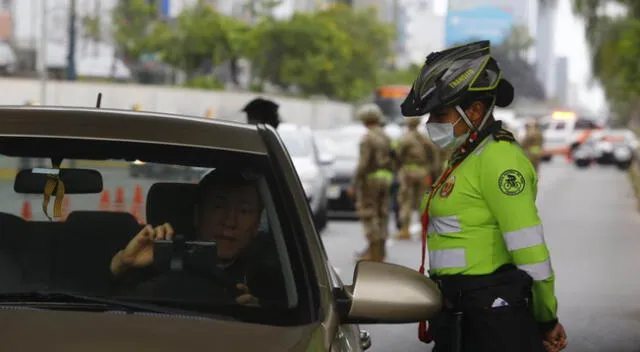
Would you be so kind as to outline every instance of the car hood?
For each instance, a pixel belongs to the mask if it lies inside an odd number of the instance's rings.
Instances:
[[[3,324],[2,333],[3,339],[2,344],[11,350],[28,352],[33,351],[98,352],[129,351],[133,350],[142,352],[189,351],[322,351],[321,334],[317,334],[318,324],[295,327],[277,327],[244,323],[153,314],[136,315],[42,310],[4,310],[2,319],[11,324]]]

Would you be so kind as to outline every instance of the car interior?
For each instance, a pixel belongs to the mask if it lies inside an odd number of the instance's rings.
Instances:
[[[64,221],[52,220],[26,220],[18,215],[0,210],[0,293],[39,290],[91,293],[100,296],[108,296],[112,279],[109,269],[112,256],[123,248],[145,226],[129,212],[86,210],[72,210]],[[0,155],[17,158],[22,157],[43,158],[51,165],[64,165],[64,161],[75,160],[142,160],[168,164],[191,165],[198,167],[212,167],[211,163],[203,165],[202,157],[211,156],[211,150],[197,151],[194,147],[187,152],[179,147],[138,144],[134,143],[43,138],[37,140],[15,137],[0,137]],[[168,182],[158,181],[151,185],[146,196],[146,224],[157,226],[168,222],[172,224],[176,234],[184,234],[186,240],[191,240],[196,231],[193,216],[197,184],[190,182]],[[277,251],[286,279],[289,308],[297,308],[299,288],[293,277],[300,274],[301,267],[287,261],[296,261],[289,254],[296,244],[273,235],[271,226],[263,224],[258,235],[260,250]],[[67,198],[79,193],[100,193],[102,189],[102,176],[93,170],[71,169],[62,167],[59,179],[65,180],[65,171],[72,181],[65,184]],[[240,159],[244,165],[263,166],[268,158],[235,152],[217,153],[216,162],[227,167],[237,167]],[[28,171],[17,173],[13,188],[18,193],[42,194],[45,179],[27,175],[36,175]],[[57,194],[53,191],[51,204]],[[77,175],[86,175],[86,180]]]

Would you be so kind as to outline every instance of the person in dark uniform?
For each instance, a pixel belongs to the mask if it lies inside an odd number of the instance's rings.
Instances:
[[[268,306],[285,304],[286,296],[284,281],[276,250],[265,233],[260,233],[259,228],[263,207],[258,188],[258,180],[245,178],[242,173],[214,170],[203,178],[198,185],[197,202],[194,213],[196,232],[195,236],[198,241],[215,241],[217,245],[217,256],[218,268],[235,287],[229,290],[228,280],[224,291],[238,304],[254,306],[262,306],[265,301]],[[145,227],[121,250],[111,260],[111,272],[115,278],[114,291],[143,297],[147,296],[176,297],[187,299],[214,296],[213,291],[220,292],[220,282],[207,279],[206,275],[189,275],[183,271],[174,276],[156,272],[153,266],[153,240],[171,240],[175,234],[171,224],[166,223],[155,228],[149,225]]]
[[[279,105],[274,102],[273,101],[261,98],[256,98],[247,104],[242,110],[247,114],[247,123],[252,124],[262,123],[270,125],[276,130],[281,121],[278,111]]]

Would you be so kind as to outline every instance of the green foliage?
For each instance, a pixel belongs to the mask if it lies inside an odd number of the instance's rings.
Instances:
[[[137,61],[141,55],[149,52],[153,52],[157,44],[154,37],[150,35],[153,31],[153,27],[157,22],[158,15],[157,8],[153,5],[148,4],[146,0],[130,0],[126,1],[119,1],[113,10],[114,40],[119,51],[126,61]]]
[[[573,0],[573,11],[585,19],[586,27],[586,36],[590,46],[592,57],[592,72],[595,78],[601,83],[610,106],[615,114],[624,122],[635,112],[636,114],[640,105],[640,63],[637,59],[640,54],[640,1],[632,0],[614,0],[617,4],[625,6],[628,10],[626,16],[613,17],[605,16],[602,10],[605,0]]]
[[[379,85],[412,85],[414,81],[418,76],[420,72],[421,66],[415,64],[403,70],[381,70],[379,73]]]
[[[217,90],[223,90],[225,87],[224,83],[220,82],[219,80],[214,77],[208,76],[201,76],[192,79],[188,81],[184,84],[185,87],[198,89]]]
[[[156,54],[162,62],[186,72],[190,85],[207,84],[195,78],[203,75],[209,77],[212,69],[224,63],[230,63],[233,80],[237,82],[238,71],[237,63],[240,58],[246,58],[251,62],[253,79],[250,84],[253,89],[262,89],[267,82],[288,90],[299,91],[303,96],[320,95],[333,99],[352,101],[360,99],[371,93],[379,84],[388,82],[394,74],[400,79],[399,73],[386,73],[380,71],[391,54],[390,46],[393,36],[391,28],[378,22],[376,13],[372,10],[356,12],[345,6],[336,6],[311,14],[297,14],[286,20],[277,20],[269,15],[270,11],[281,0],[247,0],[245,4],[257,22],[251,25],[223,15],[201,1],[195,6],[184,10],[173,23],[165,23],[159,18],[155,7],[146,4],[146,0],[132,0],[127,2],[121,1],[114,10],[115,38],[121,53],[131,61],[139,61],[144,56]]]

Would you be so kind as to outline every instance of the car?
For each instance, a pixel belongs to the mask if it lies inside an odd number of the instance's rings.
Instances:
[[[635,135],[631,130],[625,129],[608,129],[603,131],[602,131],[597,135],[595,143],[596,157],[597,162],[604,165],[615,165],[622,169],[626,169],[630,165],[633,151],[637,148],[639,144]]]
[[[573,150],[572,154],[572,158],[574,163],[578,168],[583,169],[589,167],[596,159],[596,153],[595,144],[596,144],[594,140],[588,140],[583,143]]]
[[[291,156],[295,167],[302,182],[313,216],[318,231],[323,231],[326,227],[328,223],[328,199],[327,194],[329,185],[330,173],[330,167],[334,160],[333,155],[327,151],[321,151],[318,145],[318,139],[310,129],[292,124],[281,124],[277,130],[285,144],[287,150]]]
[[[3,173],[3,201],[0,205],[2,281],[0,296],[4,319],[15,323],[3,326],[3,346],[19,346],[21,351],[61,350],[86,351],[99,347],[111,350],[164,351],[186,350],[281,351],[361,351],[371,346],[370,334],[360,331],[360,324],[413,323],[434,317],[442,309],[442,295],[434,282],[413,269],[382,262],[361,261],[354,267],[353,284],[345,286],[330,263],[314,224],[302,183],[281,137],[273,128],[261,124],[251,125],[151,112],[132,114],[125,110],[43,107],[2,107],[0,112],[5,118],[0,130],[0,157],[5,165],[19,165],[19,158],[46,158],[51,164],[43,168],[17,170]],[[105,189],[129,183],[127,169],[96,169],[58,168],[63,162],[72,160],[146,161],[159,164],[213,169],[213,174],[227,170],[253,185],[257,199],[250,197],[252,188],[241,188],[240,198],[230,198],[229,184],[216,184],[208,208],[200,208],[202,193],[195,183],[181,181],[148,182],[149,189],[142,205],[137,186],[132,202],[146,209],[145,215],[102,209]],[[243,259],[255,269],[276,268],[261,279],[284,292],[273,306],[266,300],[257,306],[246,306],[227,299],[232,282],[223,267],[209,265],[223,259],[219,245],[234,243],[223,239],[212,241],[194,235],[201,221],[211,221],[227,231],[245,225],[254,247]],[[154,281],[145,281],[135,275],[122,282],[112,274],[114,257],[146,225],[156,226],[171,223],[175,236],[154,241],[147,264],[153,265]],[[52,201],[54,213],[32,212],[28,202],[42,202]],[[236,217],[255,218],[261,208],[265,226],[260,231],[249,222],[238,222]],[[143,284],[141,291],[114,290],[114,285],[137,285]],[[207,290],[186,284],[189,278],[199,281]],[[204,209],[220,217],[202,218]],[[250,262],[265,255],[274,261]],[[244,283],[252,285],[244,270]],[[146,282],[156,290],[144,290]],[[153,123],[153,131],[143,128]]]

